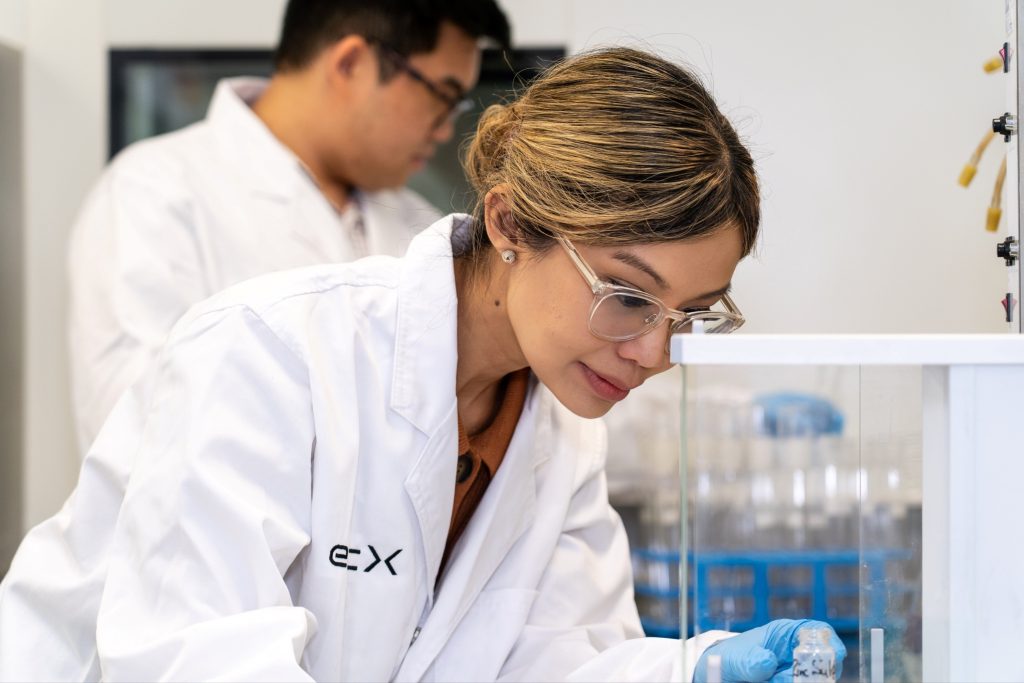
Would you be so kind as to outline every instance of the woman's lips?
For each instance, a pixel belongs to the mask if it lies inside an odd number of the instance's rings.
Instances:
[[[585,363],[580,363],[584,374],[595,393],[603,399],[615,402],[623,400],[629,394],[629,390],[622,388],[606,379],[591,369]]]

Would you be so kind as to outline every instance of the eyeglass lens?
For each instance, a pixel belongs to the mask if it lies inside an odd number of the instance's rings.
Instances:
[[[590,325],[593,332],[602,337],[624,340],[642,335],[660,324],[664,316],[664,311],[658,302],[638,295],[621,292],[607,293],[596,301],[591,312]],[[724,315],[718,316],[713,315],[701,314],[705,333],[728,333],[735,327],[735,323]],[[689,333],[692,329],[692,319],[682,322],[673,322],[672,333]]]

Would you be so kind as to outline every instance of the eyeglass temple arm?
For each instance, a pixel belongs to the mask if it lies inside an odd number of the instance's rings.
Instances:
[[[665,308],[665,317],[676,322],[683,322],[686,320],[699,320],[712,317],[717,314],[711,311],[696,311],[692,312],[678,311]],[[726,309],[726,314],[732,317],[737,323],[742,324],[746,320],[735,303],[728,294],[723,294],[721,300]]]
[[[727,293],[722,295],[722,301],[728,312],[736,316],[743,321],[744,317],[738,307],[732,299],[730,295]]]
[[[590,287],[593,293],[597,294],[601,288],[601,281],[590,267],[582,258],[576,249],[568,239],[558,235],[556,238],[566,251],[573,262]]]

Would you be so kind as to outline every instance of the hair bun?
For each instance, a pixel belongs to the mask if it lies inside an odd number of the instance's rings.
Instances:
[[[478,123],[476,134],[469,144],[464,157],[464,168],[470,182],[476,190],[485,192],[499,180],[494,176],[501,172],[506,154],[507,145],[518,128],[520,120],[519,108],[515,102],[511,104],[495,104],[488,107],[481,116]]]

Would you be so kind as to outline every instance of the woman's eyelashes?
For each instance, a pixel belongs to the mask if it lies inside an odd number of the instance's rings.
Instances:
[[[643,288],[623,279],[613,276],[599,275],[604,281],[610,284],[621,287],[634,290],[649,297],[655,297]],[[710,311],[721,299],[717,299],[707,304],[699,303],[692,303],[679,306],[675,310],[686,313],[694,313]],[[650,302],[643,302],[637,301],[634,305],[638,306],[645,305]]]
[[[617,278],[611,277],[605,277],[604,279],[611,284],[622,287],[635,290],[645,294],[649,294],[642,288],[626,281]]]

